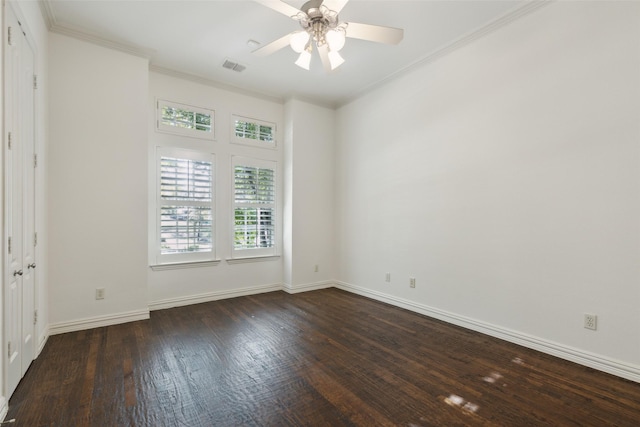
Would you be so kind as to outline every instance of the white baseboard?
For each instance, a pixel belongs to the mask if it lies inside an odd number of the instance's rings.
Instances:
[[[7,399],[3,396],[0,396],[0,421],[3,421],[7,415],[8,411],[8,403]]]
[[[453,324],[548,354],[585,366],[637,382],[640,382],[640,367],[574,348],[526,334],[459,315],[401,298],[342,282],[336,282],[335,287],[350,292],[364,296],[447,322]]]
[[[238,289],[210,292],[206,293],[159,300],[149,303],[149,310],[152,311],[176,307],[208,302],[217,300],[242,296],[257,294],[282,290],[282,284],[277,284],[263,285]]]
[[[332,281],[322,281],[320,282],[316,282],[304,284],[296,285],[287,284],[283,284],[282,288],[286,293],[292,294],[310,291],[329,288],[335,286],[335,283]]]
[[[49,325],[49,334],[52,335],[107,326],[130,322],[149,319],[149,310],[139,310],[127,312],[93,317],[58,323]]]
[[[264,285],[239,289],[214,292],[155,301],[149,304],[149,310],[144,310],[82,319],[50,325],[47,332],[41,337],[38,355],[44,346],[49,335],[88,329],[147,319],[149,318],[149,311],[158,310],[236,297],[282,290],[290,294],[305,292],[333,287],[380,301],[472,330],[589,367],[640,383],[640,367],[537,337],[442,310],[409,300],[339,281],[323,281],[299,285],[281,284]],[[6,413],[6,404],[0,396],[0,401]]]
[[[48,339],[50,333],[50,329],[49,326],[46,326],[45,329],[42,334],[39,338],[39,343],[36,354],[36,358],[38,357],[44,348],[45,345]]]

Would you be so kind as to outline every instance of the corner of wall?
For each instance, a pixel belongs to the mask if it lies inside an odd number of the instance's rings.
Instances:
[[[293,99],[288,101],[285,106],[287,127],[285,161],[288,174],[285,178],[289,197],[285,204],[287,211],[287,222],[284,226],[290,234],[288,265],[284,282],[295,286],[305,286],[309,283],[322,283],[332,279],[335,273],[334,244],[334,186],[333,169],[335,137],[335,110],[306,102]]]

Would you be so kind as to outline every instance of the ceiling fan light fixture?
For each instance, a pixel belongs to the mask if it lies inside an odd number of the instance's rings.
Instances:
[[[329,51],[328,56],[332,72],[334,70],[344,63],[346,61],[342,57],[339,52],[335,51]]]
[[[344,58],[338,53],[344,46],[347,37],[388,44],[398,44],[403,38],[404,33],[402,29],[352,22],[340,22],[339,13],[349,0],[307,0],[299,9],[292,6],[283,0],[254,0],[298,22],[302,30],[288,34],[252,52],[260,56],[266,56],[290,44],[293,50],[300,54],[295,64],[308,70],[312,52],[312,44],[316,46],[323,66],[326,71],[332,71],[345,62]]]
[[[310,36],[308,32],[304,31],[299,31],[292,34],[290,38],[290,45],[293,50],[298,53],[302,53],[305,49],[309,41]]]
[[[340,51],[344,47],[346,39],[346,35],[343,29],[336,28],[328,31],[325,36],[326,41],[328,44],[331,51],[336,52]]]
[[[295,64],[300,67],[306,70],[310,70],[311,53],[307,50],[303,50],[300,54],[299,58],[295,61]]]

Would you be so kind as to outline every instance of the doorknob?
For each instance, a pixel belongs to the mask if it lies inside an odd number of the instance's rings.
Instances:
[[[28,264],[27,268],[28,266],[28,269],[34,268],[33,269],[37,268],[36,267],[36,263],[34,262],[35,263]]]
[[[15,271],[14,271],[13,275],[14,277],[19,275],[20,276],[24,275],[23,274],[23,270],[17,270]]]

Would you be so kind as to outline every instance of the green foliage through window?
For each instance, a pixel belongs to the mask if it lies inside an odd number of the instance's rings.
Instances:
[[[234,247],[236,250],[241,249],[266,248],[273,247],[275,238],[274,233],[273,209],[269,208],[235,208]]]
[[[235,136],[238,138],[249,139],[269,143],[274,143],[274,125],[268,125],[236,118],[235,121]]]
[[[275,246],[275,169],[261,168],[251,166],[237,165],[234,169],[234,198],[235,202],[234,217],[234,249],[239,250],[246,249],[269,248]]]
[[[187,129],[193,129],[207,132],[211,132],[211,115],[201,113],[164,105],[162,108],[162,124]]]

